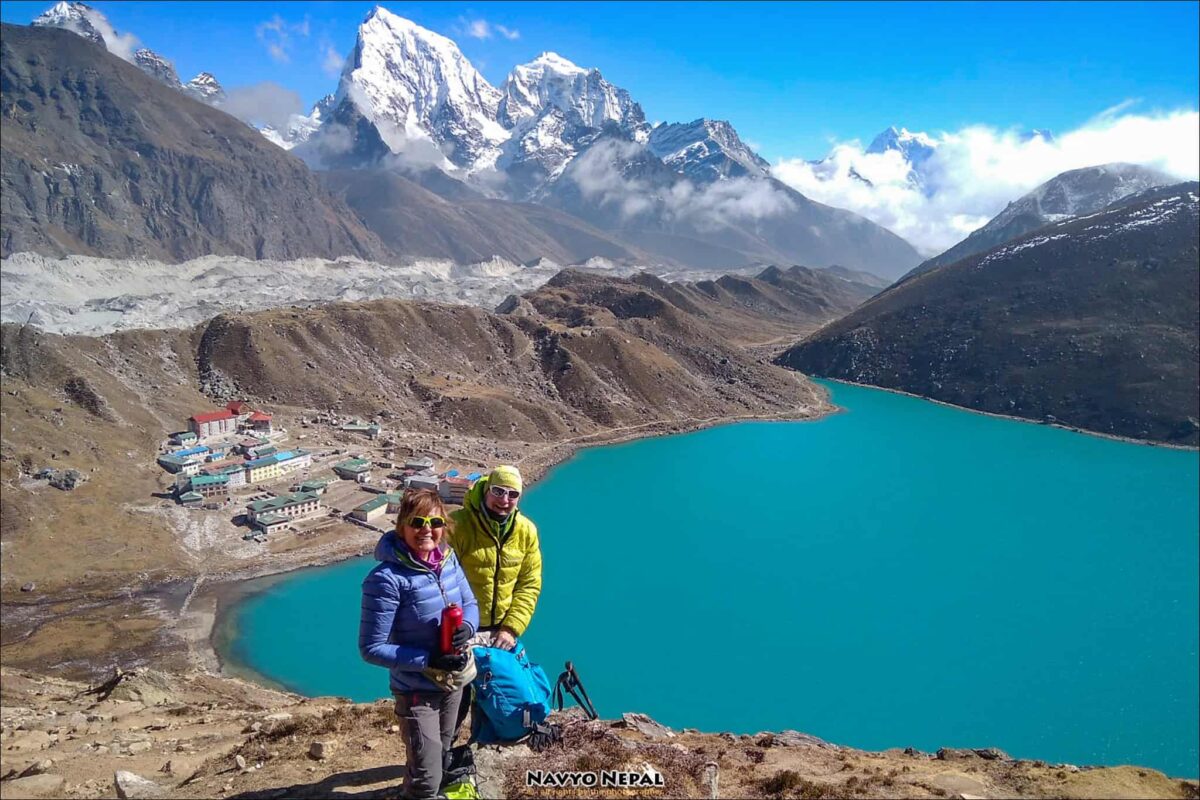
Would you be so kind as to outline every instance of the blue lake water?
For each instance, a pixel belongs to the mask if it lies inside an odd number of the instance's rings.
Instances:
[[[847,411],[810,423],[748,423],[582,451],[529,490],[521,505],[543,532],[544,591],[526,643],[552,679],[571,658],[603,716],[639,710],[670,726],[745,733],[792,728],[861,749],[999,746],[1014,756],[1083,764],[1137,764],[1192,778],[1198,774],[1200,595],[1198,553],[1200,454],[1114,441],[961,411],[882,391],[829,383],[835,402]],[[303,694],[342,695],[364,702],[388,696],[386,671],[360,662],[356,647],[360,581],[373,562],[360,559],[279,579],[238,606],[228,619],[235,633],[224,656]]]

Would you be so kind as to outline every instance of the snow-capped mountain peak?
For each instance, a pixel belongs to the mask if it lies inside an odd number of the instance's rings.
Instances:
[[[556,108],[570,125],[598,129],[609,123],[614,123],[627,133],[631,133],[646,122],[642,110],[626,91],[608,82],[597,69],[584,69],[554,52],[544,52],[531,62],[514,67],[504,84],[497,118],[508,127],[514,127]]]
[[[81,2],[71,2],[61,0],[34,19],[31,24],[40,27],[55,27],[65,29],[104,47],[113,54],[136,65],[152,77],[176,89],[182,88],[174,67],[170,61],[150,49],[137,47],[138,39],[131,34],[117,32],[103,13]]]
[[[279,130],[271,126],[263,126],[260,131],[269,141],[287,151],[309,140],[318,130],[324,120],[328,118],[336,100],[335,94],[328,94],[315,104],[308,115],[292,114],[285,129]]]
[[[660,124],[650,132],[648,146],[650,151],[673,169],[695,180],[705,183],[728,178],[750,176],[759,177],[769,175],[769,164],[744,143],[729,122],[702,118],[689,123]]]
[[[385,145],[394,153],[404,152],[414,139],[424,139],[441,148],[455,165],[470,168],[495,161],[499,145],[509,134],[495,119],[501,95],[470,63],[453,41],[377,6],[359,27],[355,48],[344,68],[337,94],[338,104],[347,99],[363,117],[374,125]]]
[[[911,132],[902,127],[891,126],[877,135],[865,152],[869,154],[880,154],[890,151],[898,151],[918,176],[922,164],[931,157],[938,147],[938,142],[923,132]]]
[[[214,105],[220,103],[225,97],[224,89],[216,78],[210,73],[202,71],[183,86],[184,91],[196,99]]]
[[[175,89],[183,89],[174,66],[170,61],[151,50],[144,48],[140,48],[134,52],[134,63],[145,72],[163,83]]]
[[[111,27],[102,13],[81,2],[69,2],[63,0],[56,3],[33,20],[31,25],[42,27],[55,27],[69,30],[100,45],[107,46],[102,30]]]
[[[1131,163],[1109,163],[1065,172],[1040,185],[1025,195],[1012,202],[989,223],[988,227],[1003,226],[1018,216],[1027,215],[1048,223],[1096,211],[1127,197],[1154,187],[1169,185],[1173,180],[1170,176],[1153,169]]]

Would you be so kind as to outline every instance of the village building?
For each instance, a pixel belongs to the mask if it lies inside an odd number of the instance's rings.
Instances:
[[[272,416],[260,411],[254,411],[245,419],[245,425],[248,429],[256,434],[264,435],[268,435],[272,433]]]
[[[166,471],[173,474],[182,474],[190,476],[198,474],[201,468],[201,461],[194,457],[180,457],[174,454],[165,454],[157,457],[156,461]]]
[[[324,493],[331,480],[324,478],[313,478],[294,485],[293,484],[292,491],[297,491],[320,495]]]
[[[256,447],[271,444],[270,440],[265,438],[251,437],[238,441],[235,447],[236,451],[249,455],[249,451]]]
[[[254,524],[262,534],[268,534],[275,531],[290,529],[292,523],[292,519],[288,517],[272,513],[266,513],[261,515],[255,520]]]
[[[190,491],[200,494],[204,498],[214,498],[229,499],[229,478],[224,475],[198,475],[191,478],[190,483]]]
[[[404,470],[410,470],[415,474],[430,474],[428,473],[423,473],[424,469],[432,471],[434,467],[434,460],[429,457],[411,457],[404,462]]]
[[[204,501],[203,495],[193,491],[189,491],[179,495],[178,499],[181,505],[197,505]]]
[[[440,480],[435,476],[431,475],[414,475],[405,479],[404,485],[406,489],[419,490],[428,490],[439,491]]]
[[[318,496],[302,492],[298,492],[249,503],[246,507],[247,511],[246,516],[251,523],[258,524],[261,517],[269,515],[281,517],[287,520],[295,520],[311,516],[320,512],[323,506]]]
[[[169,444],[185,447],[196,444],[198,440],[197,434],[190,430],[185,431],[175,432],[169,435]]]
[[[219,411],[206,412],[189,417],[189,430],[195,433],[201,439],[208,437],[217,436],[236,432],[237,416],[226,408]]]
[[[244,401],[236,400],[228,403],[225,408],[237,417],[239,421],[244,420],[252,414],[253,410],[249,404]]]
[[[274,444],[268,443],[257,444],[245,450],[247,456],[251,458],[260,458],[277,453],[277,448]]]
[[[342,479],[355,481],[359,483],[365,483],[370,481],[372,465],[370,461],[360,458],[351,458],[333,465],[334,472]]]
[[[301,468],[310,466],[312,462],[312,453],[304,450],[297,450],[274,453],[246,462],[245,466],[247,482],[254,483],[277,478]]]
[[[360,433],[365,435],[370,439],[374,440],[380,436],[381,428],[378,423],[366,423],[360,420],[345,423],[340,426],[340,430],[345,432]]]
[[[354,508],[350,515],[353,519],[369,523],[386,517],[390,513],[398,513],[400,498],[399,494],[381,494]],[[393,504],[397,510],[396,512],[389,511]]]
[[[230,488],[245,486],[247,482],[244,464],[236,463],[232,464],[225,464],[215,470],[206,469],[205,473],[213,475],[220,475],[226,477]]]
[[[464,477],[450,476],[449,475],[440,481],[438,488],[439,495],[443,501],[462,505],[467,493],[474,482]]]

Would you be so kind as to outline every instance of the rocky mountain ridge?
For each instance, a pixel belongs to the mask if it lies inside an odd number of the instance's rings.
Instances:
[[[1093,213],[1145,190],[1174,184],[1175,180],[1161,172],[1134,164],[1113,163],[1063,172],[1010,203],[994,218],[948,250],[924,262],[902,278],[906,279],[955,262],[1007,242],[1046,225],[1076,216]]]
[[[844,318],[821,329],[783,354],[778,362],[810,374],[899,389],[968,408],[1074,426],[1101,433],[1194,447],[1200,444],[1199,396],[1200,330],[1195,311],[1200,302],[1199,186],[1192,182],[1146,192],[1098,212],[1057,222],[1007,243],[896,284]]]
[[[326,191],[303,163],[278,149],[246,125],[161,83],[94,43],[54,27],[23,27],[4,24],[0,53],[6,140],[0,154],[0,181],[4,219],[0,248],[4,256],[20,251],[117,257],[142,256],[174,261],[210,254],[241,255],[254,258],[338,257],[351,256],[386,262],[393,256],[341,201]]]

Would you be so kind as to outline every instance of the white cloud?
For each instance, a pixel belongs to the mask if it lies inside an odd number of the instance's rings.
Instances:
[[[288,23],[278,14],[274,14],[271,19],[257,25],[255,29],[256,38],[265,46],[270,56],[279,63],[289,63],[291,59],[291,39],[293,34],[307,38],[310,34],[310,22],[307,16],[299,23]]]
[[[330,77],[339,77],[344,64],[344,57],[336,50],[332,44],[328,42],[323,42],[321,50],[321,66],[324,73]]]
[[[856,212],[906,238],[920,250],[931,255],[949,248],[1001,211],[1007,204],[1063,171],[1118,161],[1139,164],[1158,169],[1182,180],[1200,178],[1200,113],[1193,110],[1139,114],[1126,113],[1136,99],[1109,107],[1078,128],[1051,139],[977,125],[932,136],[938,146],[920,170],[925,189],[911,182],[908,166],[897,151],[869,155],[858,140],[835,144],[826,160],[815,163],[799,159],[782,159],[772,167],[773,175],[814,200]]]
[[[490,39],[497,34],[508,40],[517,40],[520,36],[520,31],[500,24],[490,22],[484,19],[476,19],[472,20],[460,19],[460,28],[463,35],[482,40]]]
[[[252,125],[269,125],[279,130],[285,129],[293,116],[302,112],[303,104],[300,95],[271,81],[264,81],[253,85],[235,88],[227,91],[225,99],[219,105],[220,109]]]
[[[642,155],[643,146],[633,142],[608,140],[593,146],[572,161],[567,169],[567,175],[579,188],[584,197],[603,206],[615,206],[624,219],[632,219],[648,212],[660,213],[663,218],[693,225],[701,229],[710,229],[733,223],[776,216],[793,208],[793,200],[766,181],[738,178],[702,185],[683,178],[667,186],[657,186],[644,179],[625,176],[622,166]]]
[[[122,34],[117,32],[105,15],[98,11],[89,7],[82,13],[87,20],[101,36],[108,51],[124,60],[132,62],[134,52],[140,43],[138,38],[134,35],[129,33]],[[72,25],[72,30],[81,35],[85,35],[83,31]]]

